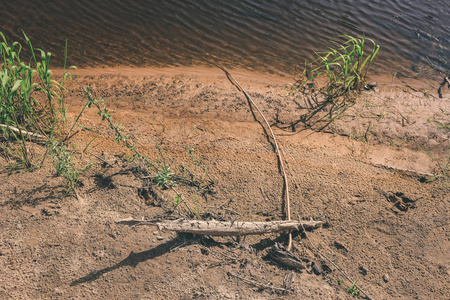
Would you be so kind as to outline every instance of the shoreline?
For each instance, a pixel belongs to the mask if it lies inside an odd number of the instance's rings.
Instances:
[[[106,66],[84,67],[71,70],[74,74],[78,74],[82,76],[86,76],[90,75],[95,76],[120,74],[126,76],[151,76],[160,75],[171,76],[183,74],[187,75],[198,76],[199,78],[206,79],[212,76],[217,77],[225,76],[221,70],[213,66],[198,65],[188,66],[150,66],[146,67],[128,66],[120,66]],[[425,89],[429,92],[437,95],[437,90],[443,78],[437,77],[433,78],[419,77],[403,77],[398,75],[398,72],[394,71],[391,73],[381,73],[370,74],[367,79],[367,82],[374,81],[380,84],[397,86],[407,84],[415,88],[421,89]],[[233,75],[240,76],[244,78],[253,78],[262,82],[283,84],[287,84],[295,82],[295,74],[282,73],[275,74],[268,72],[253,70],[239,67],[237,68],[229,68]],[[62,75],[64,69],[55,67],[53,70],[55,75]]]

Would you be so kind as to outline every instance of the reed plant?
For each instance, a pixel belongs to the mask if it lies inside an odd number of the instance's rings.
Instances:
[[[60,82],[53,79],[50,65],[51,53],[38,49],[34,49],[29,38],[23,34],[30,52],[31,60],[27,63],[21,60],[22,45],[18,42],[8,43],[4,34],[0,32],[1,41],[0,46],[1,69],[0,74],[0,127],[5,143],[15,143],[1,148],[10,150],[20,164],[30,167],[32,163],[26,143],[34,139],[45,140],[52,135],[57,135],[58,128],[65,122],[64,87],[64,79]],[[39,60],[36,51],[40,55]]]
[[[66,109],[64,99],[64,83],[69,73],[64,75],[60,81],[53,79],[53,73],[50,68],[51,53],[34,48],[28,36],[24,33],[24,35],[30,59],[27,63],[21,60],[21,56],[23,48],[19,41],[9,44],[4,34],[0,32],[1,41],[0,46],[1,69],[0,74],[0,138],[1,150],[9,157],[13,157],[17,162],[14,167],[24,166],[28,169],[36,164],[31,154],[31,143],[37,143],[45,146],[46,150],[44,155],[40,161],[43,162],[46,156],[50,155],[54,167],[57,173],[67,180],[68,190],[72,190],[78,185],[80,172],[76,167],[72,153],[64,142],[64,135],[66,120]],[[67,52],[67,43],[64,58],[64,69],[66,64]]]
[[[302,111],[299,120],[290,125],[293,129],[298,123],[303,123],[305,127],[315,131],[322,131],[336,120],[344,117],[349,107],[356,103],[357,96],[357,92],[366,87],[366,77],[372,62],[381,48],[373,40],[362,37],[355,37],[348,35],[342,35],[341,38],[345,38],[343,44],[333,41],[332,42],[336,47],[328,47],[329,51],[315,52],[316,58],[310,62],[305,62],[303,71],[291,88],[292,93],[301,95],[302,101],[296,102]]]

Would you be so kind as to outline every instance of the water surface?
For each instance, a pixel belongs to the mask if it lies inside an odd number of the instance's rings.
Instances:
[[[374,66],[377,72],[400,73],[411,76],[417,73],[428,74],[434,70],[449,72],[450,48],[450,2],[446,0],[364,0],[319,0],[315,1],[297,0],[274,1],[270,0],[198,0],[167,0],[163,1],[147,0],[46,0],[38,1],[20,0],[10,1],[0,0],[0,30],[5,33],[10,41],[20,38],[22,29],[32,38],[35,46],[43,48],[54,53],[53,62],[61,65],[65,40],[69,40],[69,63],[81,67],[102,65],[107,66],[125,65],[132,66],[147,66],[188,65],[201,63],[205,52],[211,53],[227,64],[252,69],[291,74],[301,67],[305,59],[312,59],[313,50],[325,50],[339,34],[363,35],[374,40],[383,47]]]

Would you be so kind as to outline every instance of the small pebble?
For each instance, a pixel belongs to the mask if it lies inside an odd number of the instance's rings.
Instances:
[[[323,268],[319,265],[313,262],[312,265],[312,269],[314,273],[314,274],[319,275],[323,273]]]
[[[383,280],[386,282],[390,281],[389,280],[389,275],[388,274],[384,274],[383,276]]]
[[[157,240],[161,240],[165,239],[161,236],[157,236],[157,238],[156,236]]]
[[[364,87],[366,90],[370,90],[375,88],[376,86],[377,88],[377,82],[369,82],[371,83],[367,83]]]
[[[157,235],[158,233],[158,231],[154,231],[153,234],[153,235]]]

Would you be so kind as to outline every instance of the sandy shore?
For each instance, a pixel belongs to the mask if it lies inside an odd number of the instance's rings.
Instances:
[[[307,144],[327,145],[330,138],[336,139],[336,151],[346,154],[350,152],[372,163],[395,168],[430,174],[434,172],[436,162],[430,159],[430,155],[437,160],[446,160],[450,146],[449,132],[439,124],[446,124],[450,118],[449,105],[449,94],[444,92],[444,98],[439,99],[436,91],[440,83],[421,79],[404,79],[391,76],[375,76],[369,79],[379,83],[375,91],[362,92],[358,97],[356,105],[350,108],[343,117],[324,130],[330,134],[313,133],[305,123],[299,122],[302,115],[309,112],[306,101],[299,95],[293,95],[289,87],[294,82],[294,78],[277,76],[244,70],[233,70],[233,74],[260,106],[275,128],[285,128],[277,133],[284,136],[296,135]],[[164,117],[176,116],[183,117],[221,118],[240,121],[252,119],[245,99],[231,84],[220,69],[201,67],[178,67],[174,68],[116,68],[82,69],[75,72],[110,102],[121,101],[127,102],[132,101],[135,106],[164,108]],[[293,130],[291,124],[297,124]]]
[[[353,299],[338,282],[344,278],[333,266],[314,251],[302,234],[294,234],[295,254],[303,260],[308,269],[301,271],[291,270],[272,261],[267,256],[267,250],[276,241],[285,242],[285,235],[250,236],[240,245],[230,238],[210,239],[188,236],[178,236],[149,227],[132,228],[115,224],[115,220],[131,216],[151,218],[163,215],[174,205],[174,192],[152,186],[143,176],[138,165],[127,158],[128,152],[113,140],[114,136],[93,110],[88,110],[82,117],[70,144],[81,168],[91,162],[93,166],[82,175],[78,198],[65,192],[64,181],[55,175],[48,160],[43,167],[32,172],[9,172],[5,166],[0,169],[0,230],[0,298],[46,299],[51,298],[82,299]],[[315,132],[301,116],[311,112],[307,99],[288,90],[293,79],[233,69],[233,74],[264,112],[278,137],[285,160],[291,190],[293,218],[312,218],[326,222],[324,228],[307,233],[312,241],[375,299],[446,299],[449,295],[449,254],[448,228],[450,196],[448,181],[430,179],[440,171],[436,162],[445,163],[449,153],[449,130],[439,125],[448,123],[450,111],[448,90],[442,99],[437,97],[435,82],[407,81],[390,76],[370,79],[379,82],[376,90],[362,92],[354,106],[322,132]],[[158,149],[162,149],[173,168],[189,163],[194,171],[206,175],[214,183],[206,193],[180,181],[177,188],[204,219],[255,221],[279,220],[284,218],[282,195],[283,182],[271,143],[246,100],[217,68],[145,68],[82,69],[75,72],[83,85],[90,85],[96,97],[102,97],[113,118],[151,160],[161,159]],[[73,121],[84,104],[83,94],[73,82],[68,87],[68,116]],[[295,278],[287,293],[269,287],[283,288],[283,281],[293,271]],[[324,272],[316,276],[312,271],[312,262],[323,267]],[[186,155],[186,148],[192,149],[195,160]],[[241,278],[260,283],[259,287]]]

